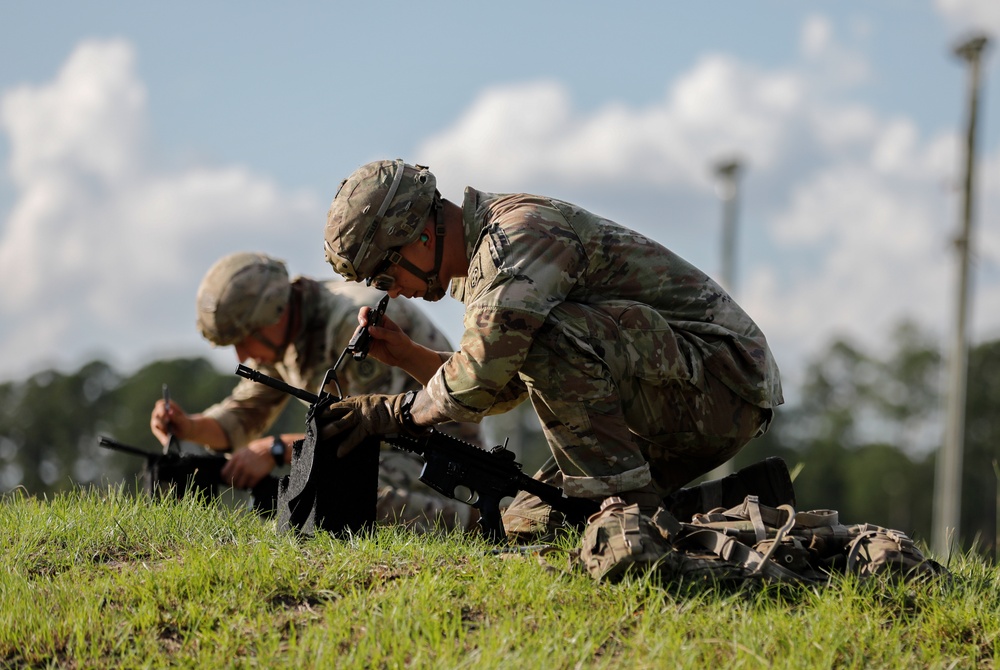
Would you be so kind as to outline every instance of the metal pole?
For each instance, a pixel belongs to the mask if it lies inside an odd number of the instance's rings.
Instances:
[[[736,234],[739,193],[739,179],[742,169],[741,161],[736,157],[717,162],[714,167],[714,174],[720,178],[718,193],[723,205],[720,284],[730,295],[735,297],[736,283]],[[707,478],[714,479],[725,477],[734,471],[732,461],[727,461],[710,472]]]
[[[985,36],[979,35],[965,41],[956,47],[954,53],[967,62],[970,68],[968,95],[969,99],[961,230],[954,243],[959,256],[957,286],[958,290],[953,338],[948,364],[948,385],[946,397],[946,422],[944,440],[937,463],[932,534],[932,548],[939,557],[947,558],[960,537],[961,478],[963,453],[968,354],[968,340],[966,329],[968,317],[969,263],[971,243],[976,124],[978,102],[981,55],[988,42]]]
[[[742,168],[741,162],[735,158],[718,163],[715,168],[715,174],[721,179],[719,194],[723,204],[722,237],[721,255],[722,263],[720,278],[722,285],[730,295],[734,295],[736,291],[736,232],[739,192],[739,178]]]

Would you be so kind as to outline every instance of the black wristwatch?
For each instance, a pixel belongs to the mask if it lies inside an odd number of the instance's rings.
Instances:
[[[286,446],[279,436],[275,435],[270,449],[270,452],[275,461],[276,465],[279,467],[285,465],[285,456]]]
[[[419,436],[429,432],[430,427],[418,426],[414,423],[411,412],[415,400],[418,392],[415,390],[411,390],[404,393],[402,401],[400,405],[400,412],[404,429],[412,435]]]

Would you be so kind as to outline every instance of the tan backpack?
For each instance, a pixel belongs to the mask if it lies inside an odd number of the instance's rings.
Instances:
[[[634,571],[656,569],[664,579],[755,580],[767,582],[825,582],[835,573],[852,573],[863,579],[878,575],[907,579],[947,574],[945,567],[927,558],[903,532],[870,524],[842,525],[836,510],[816,510],[798,513],[788,504],[775,508],[760,504],[755,495],[748,495],[740,506],[696,514],[689,523],[680,523],[662,508],[651,519],[640,513],[636,505],[626,506],[620,498],[608,498],[588,521],[578,561],[598,580],[615,581]]]

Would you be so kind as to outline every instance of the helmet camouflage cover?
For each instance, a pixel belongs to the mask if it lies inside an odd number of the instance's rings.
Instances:
[[[291,286],[285,263],[260,253],[239,252],[221,258],[209,269],[198,289],[196,303],[198,329],[206,339],[220,346],[236,344],[256,330],[278,322],[289,300]]]
[[[336,272],[348,280],[359,281],[371,277],[392,251],[417,240],[437,196],[435,176],[424,166],[411,166],[398,159],[372,162],[359,168],[342,182],[329,209],[325,231],[325,248],[326,258]]]

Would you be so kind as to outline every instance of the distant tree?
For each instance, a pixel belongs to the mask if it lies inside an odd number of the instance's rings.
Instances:
[[[769,433],[751,442],[733,461],[737,468],[771,455],[782,456],[792,469],[802,467],[795,482],[798,509],[835,508],[846,523],[870,522],[897,528],[918,539],[929,538],[936,452],[941,440],[939,379],[941,360],[936,342],[911,324],[903,323],[891,333],[892,349],[887,355],[876,356],[847,341],[838,341],[808,366],[800,404],[777,408]],[[166,382],[174,400],[190,412],[201,411],[226,396],[238,380],[234,374],[217,370],[203,358],[156,361],[125,377],[101,361],[92,361],[71,374],[45,370],[23,381],[0,383],[0,494],[19,485],[38,496],[82,484],[133,481],[142,465],[140,460],[97,447],[97,435],[104,434],[148,450],[159,448],[149,430],[149,413]],[[984,553],[997,552],[997,510],[1000,503],[996,470],[1000,449],[1000,340],[979,345],[970,351],[963,474],[962,539],[966,548],[976,542]],[[534,420],[499,427],[522,442],[522,459],[532,467],[548,453]],[[293,432],[302,430],[305,407],[294,399],[272,431]]]
[[[64,490],[81,481],[92,481],[100,473],[88,463],[94,457],[95,427],[111,410],[107,391],[119,382],[119,376],[105,363],[94,360],[70,375],[48,370],[31,376],[25,382],[4,384],[3,394],[5,401],[0,408],[0,438],[3,442],[4,465],[0,477],[0,485],[5,491],[20,484],[32,493]]]
[[[791,467],[802,466],[795,483],[799,509],[836,508],[845,523],[869,522],[895,527],[917,536],[928,537],[930,525],[930,493],[933,481],[933,460],[919,454],[929,452],[938,440],[940,354],[933,339],[906,321],[891,332],[892,351],[879,357],[846,340],[835,340],[823,354],[808,364],[799,404],[778,410],[768,435],[752,442],[736,460],[737,467],[767,455],[781,455]]]
[[[967,398],[963,463],[962,498],[960,520],[963,545],[969,546],[975,543],[983,553],[996,557],[1000,551],[997,540],[997,509],[1000,504],[1000,496],[998,492],[997,469],[1000,456],[1000,341],[993,341],[973,347],[969,355]]]
[[[149,451],[161,448],[149,430],[149,415],[166,382],[173,399],[189,411],[199,411],[224,398],[239,380],[234,374],[219,372],[204,358],[156,361],[125,377],[102,361],[92,361],[71,374],[48,369],[23,381],[0,383],[0,494],[22,485],[30,494],[43,495],[79,485],[134,482],[143,465],[142,459],[107,450],[98,446],[98,436],[104,435]],[[295,400],[279,419],[274,432],[300,432],[304,424],[304,407]]]
[[[113,431],[115,439],[146,448],[159,447],[150,430],[149,424],[150,414],[155,403],[162,395],[162,388],[165,383],[169,389],[172,401],[176,402],[188,412],[200,411],[225,397],[238,380],[235,374],[222,374],[204,358],[187,358],[152,362],[121,381],[112,391],[114,411],[107,418],[106,430]]]

